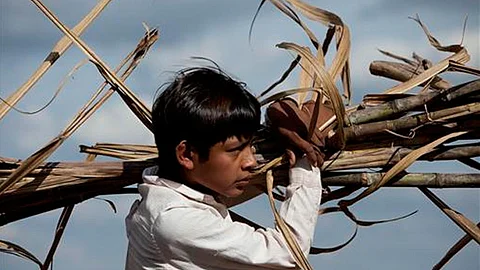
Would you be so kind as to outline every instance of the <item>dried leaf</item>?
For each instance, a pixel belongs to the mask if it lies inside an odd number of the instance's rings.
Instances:
[[[272,171],[268,170],[266,175],[266,179],[267,191],[271,208],[275,218],[276,223],[282,233],[293,256],[298,265],[302,270],[313,269],[305,256],[303,252],[292,233],[280,215],[277,211],[275,207],[274,200],[272,192],[273,186],[273,180],[274,182]]]
[[[462,49],[453,55],[441,61],[430,68],[426,70],[422,73],[414,77],[410,80],[391,88],[384,91],[384,93],[389,94],[395,94],[404,93],[421,84],[425,82],[444,71],[450,67],[452,61],[455,62],[463,63],[467,62],[470,58],[466,50],[467,49],[462,48]]]
[[[446,46],[442,46],[438,40],[433,36],[432,36],[427,28],[421,21],[417,13],[415,18],[411,17],[408,17],[411,19],[415,21],[421,26],[429,41],[431,45],[437,49],[437,50],[447,52],[452,52],[456,53],[463,49],[463,46],[457,44]]]
[[[42,267],[42,263],[31,253],[25,249],[20,246],[10,242],[4,240],[0,240],[0,252],[2,252],[14,255],[19,257],[25,259],[29,260],[37,264],[40,268]]]
[[[286,90],[283,91],[275,94],[260,101],[261,106],[263,106],[273,101],[292,95],[301,93],[310,92],[315,92],[320,93],[320,89],[317,89],[309,87],[307,88],[297,88]]]
[[[12,107],[25,95],[56,61],[70,46],[72,42],[69,38],[65,36],[56,43],[49,55],[26,82],[20,87],[10,96],[6,99],[4,103],[0,103],[0,121],[5,116]],[[76,35],[80,36],[85,30],[98,16],[108,4],[112,0],[102,0],[75,26],[72,30]]]
[[[25,160],[17,170],[12,173],[6,181],[0,184],[0,195],[10,186],[11,186],[33,170],[45,160],[76,130],[113,94],[113,89],[111,89],[106,93],[94,104],[95,99],[99,96],[106,84],[103,84],[63,131],[46,145],[37,151]],[[147,33],[141,40],[134,51],[128,55],[126,59],[133,59],[134,64],[130,65],[122,74],[122,79],[126,79],[135,68],[142,56],[141,55],[146,53],[151,46],[158,38],[158,34],[157,29]],[[128,60],[124,60],[117,69],[118,72]],[[140,49],[143,53],[139,54]]]
[[[464,236],[450,248],[443,258],[431,269],[434,270],[440,270],[443,266],[447,264],[450,259],[455,255],[473,239],[469,234],[467,234]],[[477,223],[477,228],[480,228],[480,223]]]
[[[345,108],[344,107],[339,93],[332,79],[325,69],[320,65],[316,59],[307,48],[302,47],[293,43],[282,43],[277,45],[278,47],[283,49],[292,50],[296,52],[304,58],[308,60],[312,66],[315,73],[322,82],[325,95],[331,100],[333,109],[338,123],[336,132],[337,132],[340,139],[339,145],[342,147],[345,145],[345,138],[343,129],[344,125]]]
[[[264,91],[256,98],[259,99],[268,93],[285,80],[298,64],[301,58],[302,57],[298,56],[293,60],[288,68],[282,75],[280,79],[275,82]]]
[[[343,73],[342,80],[344,88],[344,93],[348,100],[349,103],[351,94],[350,85],[350,77],[349,73],[348,60],[350,52],[350,34],[349,29],[336,14],[330,12],[308,4],[299,0],[286,0],[291,4],[302,12],[307,17],[312,20],[320,22],[327,26],[334,25],[337,49],[337,52],[332,62],[329,73],[334,81],[338,75]]]
[[[103,61],[74,33],[58,20],[58,19],[40,0],[32,0],[33,3],[68,37],[88,56],[93,64],[97,67],[99,71],[106,80],[120,95],[127,105],[148,129],[152,130],[151,117],[151,112],[141,100],[136,97],[132,91],[125,85],[123,81],[119,79]]]
[[[358,226],[355,226],[355,230],[351,237],[344,243],[341,244],[333,247],[327,248],[325,248],[311,247],[310,252],[310,254],[314,254],[331,253],[335,252],[345,247],[353,241],[357,235],[358,231]]]
[[[95,199],[103,201],[109,204],[109,205],[112,209],[115,214],[117,213],[117,209],[114,202],[110,200],[102,198],[96,197],[95,198]]]
[[[318,48],[319,43],[316,37],[310,29],[302,22],[298,16],[292,9],[292,8],[287,5],[284,0],[269,0],[270,2],[282,12],[290,18],[302,28],[309,38],[313,44],[315,48]]]
[[[54,255],[57,248],[63,235],[64,231],[66,227],[72,212],[73,212],[74,206],[75,205],[69,205],[64,208],[59,218],[56,229],[54,239],[47,255],[44,264],[43,263],[42,269],[48,269],[53,260]]]
[[[430,200],[456,224],[464,231],[468,234],[480,245],[480,228],[476,226],[473,222],[460,213],[452,209],[433,193],[428,189],[423,187],[419,187],[420,191],[422,191]]]

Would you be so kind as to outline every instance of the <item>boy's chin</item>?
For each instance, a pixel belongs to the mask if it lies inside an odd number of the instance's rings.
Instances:
[[[229,191],[222,195],[225,197],[228,198],[234,198],[239,196],[243,194],[245,190],[245,187],[238,187],[234,189]]]

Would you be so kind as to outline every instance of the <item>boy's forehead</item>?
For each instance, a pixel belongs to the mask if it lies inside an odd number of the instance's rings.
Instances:
[[[250,140],[251,139],[251,135],[250,137],[244,136],[230,136],[232,137],[228,137],[223,143],[224,145],[241,144],[246,142]]]

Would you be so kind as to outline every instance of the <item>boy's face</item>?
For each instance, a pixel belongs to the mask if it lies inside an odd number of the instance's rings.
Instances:
[[[197,154],[194,154],[192,158],[195,167],[188,173],[187,180],[195,185],[198,184],[208,188],[213,191],[221,195],[228,197],[235,197],[241,195],[248,184],[251,175],[250,170],[257,165],[251,145],[251,138],[244,138],[230,137],[224,142],[219,142],[211,147],[207,161],[200,161]]]

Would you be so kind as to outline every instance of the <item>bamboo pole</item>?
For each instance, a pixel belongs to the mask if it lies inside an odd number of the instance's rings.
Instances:
[[[0,103],[0,120],[6,115],[11,108],[15,106],[18,102],[38,81],[67,49],[71,46],[72,42],[66,35],[57,42],[50,53],[28,80],[12,94],[6,99],[4,103]],[[91,23],[93,22],[109,3],[112,0],[101,0],[72,30],[76,35],[80,36]]]

